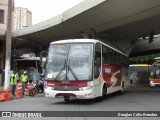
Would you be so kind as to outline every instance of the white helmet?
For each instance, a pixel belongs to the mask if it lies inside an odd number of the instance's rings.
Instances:
[[[28,72],[26,71],[22,72],[25,74]]]

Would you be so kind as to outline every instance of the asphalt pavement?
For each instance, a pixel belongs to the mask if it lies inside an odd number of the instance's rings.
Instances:
[[[76,120],[104,120],[109,119],[114,120],[115,119],[125,120],[126,118],[132,120],[145,120],[157,120],[160,118],[158,117],[144,117],[140,116],[142,114],[135,111],[141,112],[150,111],[160,111],[160,106],[159,102],[160,98],[160,89],[156,88],[152,88],[144,86],[137,87],[130,87],[126,89],[125,88],[125,93],[121,95],[117,93],[111,94],[106,96],[102,102],[97,102],[95,99],[91,100],[72,100],[68,102],[64,102],[64,100],[62,99],[58,99],[46,98],[45,99],[44,94],[37,94],[36,96],[32,97],[28,96],[24,96],[24,97],[19,99],[15,99],[11,101],[1,102],[0,105],[0,111],[25,111],[29,112],[30,111],[39,112],[43,112],[52,116],[52,119],[51,117],[47,117],[44,119],[51,119],[60,120],[58,119],[72,120],[76,118]],[[109,114],[110,115],[115,113],[107,113],[111,111],[116,111],[118,112],[116,117],[104,117],[100,114],[104,115],[103,113]],[[91,114],[91,116],[98,116],[96,117],[85,117],[84,112],[85,111],[91,111],[91,113],[88,112],[87,114]],[[132,116],[134,111],[136,112],[138,116],[130,117],[130,111],[131,111]],[[75,117],[75,112],[77,112],[81,114],[81,117]],[[71,112],[68,118],[65,116],[66,112]],[[58,115],[63,116],[61,117],[57,117]],[[101,112],[101,111],[105,111],[106,112]],[[39,118],[40,120],[43,118]]]

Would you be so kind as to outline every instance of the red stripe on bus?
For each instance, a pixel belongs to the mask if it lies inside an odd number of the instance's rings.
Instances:
[[[154,83],[160,83],[160,79],[155,79],[157,80],[153,80]]]
[[[47,84],[47,86],[72,86],[85,87],[87,86],[87,82],[76,82],[64,83],[56,82],[52,82],[48,81]]]

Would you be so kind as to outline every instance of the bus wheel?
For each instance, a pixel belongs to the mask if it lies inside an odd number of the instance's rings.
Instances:
[[[122,82],[120,93],[123,94],[124,92],[124,82]]]
[[[106,86],[104,84],[102,92],[102,98],[104,98],[106,96],[107,90]]]
[[[64,101],[67,102],[70,100],[69,97],[64,97]]]
[[[102,102],[104,97],[106,96],[107,90],[106,86],[103,86],[102,93],[102,95],[97,98],[98,102]]]

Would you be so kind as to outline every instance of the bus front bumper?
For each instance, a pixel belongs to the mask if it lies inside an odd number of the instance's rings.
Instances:
[[[45,97],[54,98],[62,98],[67,97],[71,99],[90,99],[94,98],[93,91],[92,89],[88,90],[78,91],[61,91],[53,90],[46,88],[45,91]]]
[[[160,83],[156,83],[152,81],[150,81],[150,86],[153,87],[160,87]]]

